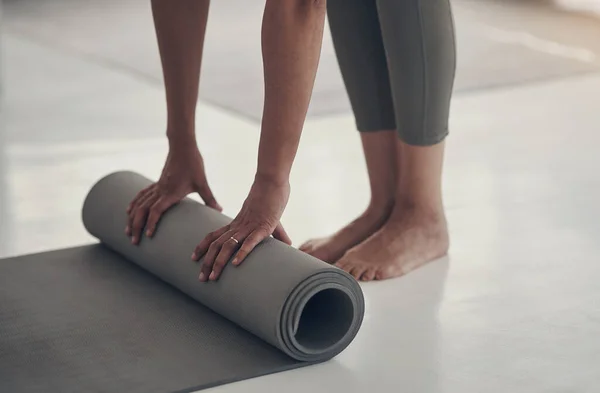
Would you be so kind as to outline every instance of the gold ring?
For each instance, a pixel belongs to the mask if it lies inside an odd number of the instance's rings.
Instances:
[[[237,244],[239,244],[239,241],[233,237],[230,237],[231,241],[232,240]]]

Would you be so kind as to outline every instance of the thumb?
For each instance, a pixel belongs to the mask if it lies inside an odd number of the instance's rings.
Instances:
[[[289,245],[293,244],[291,239],[281,224],[282,223],[279,223],[273,233],[273,237],[276,239],[281,241]]]
[[[207,206],[212,208],[220,212],[223,210],[222,206],[217,202],[208,184],[205,184],[197,187],[196,191]]]

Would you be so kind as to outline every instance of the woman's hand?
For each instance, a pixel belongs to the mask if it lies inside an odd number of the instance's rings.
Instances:
[[[196,248],[191,258],[197,261],[204,256],[199,281],[216,280],[229,260],[233,256],[232,265],[239,265],[260,242],[271,235],[290,245],[291,241],[279,223],[289,197],[289,176],[298,146],[315,79],[320,52],[326,11],[325,1],[290,1],[266,0],[261,35],[264,74],[265,78],[265,94],[258,156],[257,175],[251,190],[240,212],[231,224],[209,234]]]
[[[198,193],[207,206],[222,212],[222,208],[215,199],[207,181],[202,156],[195,145],[188,147],[171,148],[169,153],[159,181],[140,191],[127,208],[129,219],[125,232],[131,239],[133,244],[138,244],[141,238],[142,229],[146,228],[146,236],[151,237],[155,234],[157,224],[165,211],[193,192]]]
[[[202,282],[217,280],[228,261],[235,255],[232,264],[236,266],[242,263],[248,254],[261,242],[272,234],[277,239],[291,245],[291,240],[281,225],[280,220],[288,201],[290,190],[289,182],[280,183],[261,178],[257,176],[249,194],[240,212],[230,224],[215,231],[206,236],[196,248],[192,256],[193,260],[197,261],[204,256],[201,272],[199,278]]]

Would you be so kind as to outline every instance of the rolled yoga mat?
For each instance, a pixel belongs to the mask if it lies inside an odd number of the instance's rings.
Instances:
[[[350,344],[360,328],[364,313],[364,299],[359,285],[350,275],[270,237],[261,243],[239,267],[227,266],[217,282],[199,283],[200,264],[191,260],[190,255],[196,245],[206,234],[227,224],[231,219],[188,198],[165,213],[153,239],[143,238],[138,246],[132,245],[124,233],[126,222],[125,208],[137,193],[152,182],[133,172],[117,172],[102,179],[91,189],[85,201],[82,214],[84,226],[101,243],[0,260],[0,392],[145,392],[188,392],[326,361],[336,356]]]

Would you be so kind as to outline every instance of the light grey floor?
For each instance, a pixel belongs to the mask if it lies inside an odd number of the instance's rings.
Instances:
[[[446,159],[444,189],[452,242],[450,255],[401,279],[364,285],[367,304],[365,323],[355,342],[338,358],[326,364],[221,387],[214,392],[263,392],[268,389],[296,392],[409,392],[413,393],[597,392],[600,358],[600,286],[600,187],[598,146],[600,142],[600,71],[596,70],[599,21],[591,17],[567,15],[545,9],[517,12],[515,3],[456,1],[458,17],[462,19],[463,82],[475,74],[464,70],[470,54],[484,62],[470,62],[481,77],[455,95]],[[80,223],[80,206],[89,187],[100,177],[113,170],[128,169],[156,178],[165,157],[163,91],[158,81],[86,56],[57,44],[51,34],[31,37],[21,31],[31,24],[9,7],[2,41],[5,75],[4,131],[0,141],[0,256],[7,256],[77,245],[91,241]],[[356,216],[368,201],[367,178],[352,117],[346,110],[330,109],[308,119],[292,177],[293,194],[282,221],[296,245],[311,236],[328,234]],[[230,104],[200,102],[197,120],[199,139],[216,196],[229,215],[234,215],[245,197],[253,174],[258,138],[258,123],[224,93],[222,99]],[[109,11],[117,2],[84,1],[89,10],[56,24],[63,29],[87,16]],[[474,21],[495,25],[499,43],[494,51],[482,42]],[[27,14],[48,15],[46,10],[31,5]],[[96,51],[111,51],[109,41],[93,45]],[[124,16],[135,14],[135,7],[122,4]],[[63,12],[69,15],[78,7],[74,1]],[[259,97],[247,83],[248,97]],[[128,41],[126,34],[115,41],[115,45]]]

